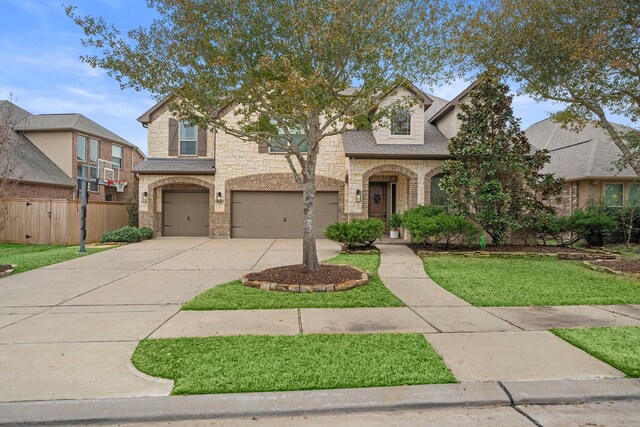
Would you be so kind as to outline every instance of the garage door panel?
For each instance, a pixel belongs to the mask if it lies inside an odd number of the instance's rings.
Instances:
[[[303,198],[301,192],[232,192],[232,237],[245,238],[301,238],[303,225]],[[316,196],[316,235],[319,239],[324,237],[324,231],[328,225],[337,221],[338,213],[338,192],[318,192]]]
[[[164,219],[163,236],[208,236],[209,232],[209,196],[208,192],[201,192],[175,191],[175,192],[163,192],[163,213]]]

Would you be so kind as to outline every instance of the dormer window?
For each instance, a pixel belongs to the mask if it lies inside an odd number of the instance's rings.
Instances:
[[[391,119],[391,135],[411,135],[411,112],[408,110],[400,110],[393,115]]]
[[[188,156],[197,156],[197,126],[191,125],[188,121],[182,120],[179,126],[179,155]]]

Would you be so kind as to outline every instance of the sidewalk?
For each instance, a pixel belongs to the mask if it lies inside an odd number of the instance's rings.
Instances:
[[[405,303],[408,307],[380,308],[309,309],[224,311],[181,311],[154,332],[150,338],[168,338],[251,334],[284,335],[327,333],[422,333],[443,358],[458,380],[462,382],[516,380],[550,380],[624,377],[623,373],[566,342],[547,330],[554,328],[601,326],[640,326],[640,309],[636,315],[633,306],[599,306],[476,308],[440,287],[426,275],[422,261],[406,245],[379,245],[381,252],[380,276],[384,284]]]

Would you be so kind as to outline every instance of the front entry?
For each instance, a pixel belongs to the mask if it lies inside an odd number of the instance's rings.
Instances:
[[[375,182],[369,184],[369,199],[368,203],[369,207],[369,217],[379,219],[386,224],[387,214],[387,182]]]

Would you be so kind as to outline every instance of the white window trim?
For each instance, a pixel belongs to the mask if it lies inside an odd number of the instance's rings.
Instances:
[[[389,130],[390,132],[390,136],[394,138],[404,138],[412,136],[412,126],[413,122],[412,118],[413,114],[412,115],[412,110],[408,109],[400,111],[397,114],[401,112],[405,112],[408,114],[409,124],[409,132],[405,134],[403,133],[404,134],[393,133],[393,127],[394,129],[393,122],[394,118],[395,115],[391,117],[391,121]]]
[[[119,157],[121,160],[120,168],[121,170],[124,169],[124,147],[117,144],[112,144],[114,143],[111,144],[112,148],[112,158],[111,160],[113,164],[114,162],[113,163],[114,158],[113,153],[113,148],[115,147],[119,147],[121,151],[121,156]]]
[[[183,140],[182,136],[182,123],[185,120],[180,120],[178,128],[178,140],[179,144],[178,151],[178,157],[198,157],[198,130],[199,132],[198,126],[193,125],[195,132],[195,140],[184,140],[190,142],[195,142],[195,154],[182,154],[182,144]]]

